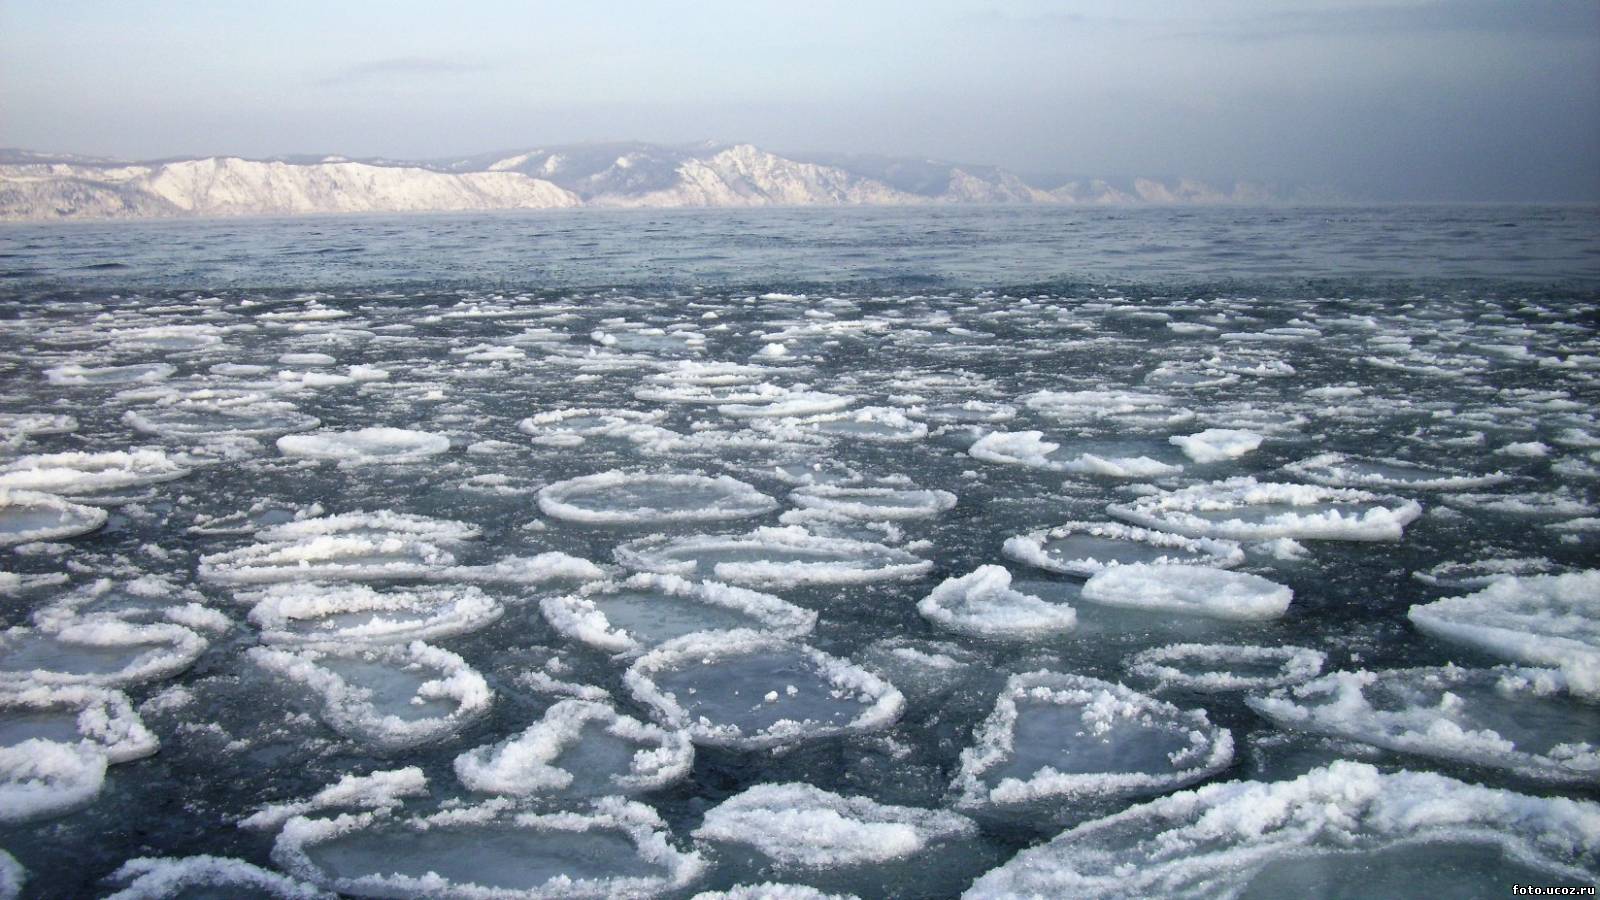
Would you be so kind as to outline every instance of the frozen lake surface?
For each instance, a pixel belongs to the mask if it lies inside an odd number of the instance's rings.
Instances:
[[[716,211],[5,226],[0,234],[0,896],[123,896],[1212,897],[1409,896],[1426,870],[1430,893],[1498,898],[1514,884],[1596,884],[1600,868],[1600,213],[1593,208],[1413,207],[1306,209]]]

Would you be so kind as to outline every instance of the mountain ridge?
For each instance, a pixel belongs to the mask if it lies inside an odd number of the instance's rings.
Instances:
[[[95,157],[0,149],[0,220],[100,219],[581,208],[722,208],[768,206],[869,206],[969,204],[1166,205],[1294,202],[1308,197],[1301,191],[1284,192],[1243,181],[1223,188],[1190,178],[1077,179],[1045,186],[1001,168],[914,158],[812,154],[779,155],[747,143],[668,145],[633,141],[504,151],[445,160],[350,159],[340,156],[297,156],[261,159],[219,156],[134,162]]]

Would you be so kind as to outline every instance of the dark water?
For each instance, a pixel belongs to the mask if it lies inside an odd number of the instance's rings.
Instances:
[[[175,288],[364,287],[405,284],[499,286],[527,289],[645,285],[682,287],[827,285],[841,282],[996,288],[1063,281],[1120,284],[1346,281],[1423,282],[1475,279],[1535,286],[1600,280],[1600,207],[1408,206],[1404,207],[1077,209],[1004,208],[561,212],[463,216],[452,215],[0,226],[0,279],[116,291],[130,286]]]
[[[1324,651],[1328,671],[1506,663],[1505,658],[1420,634],[1405,616],[1410,606],[1473,591],[1453,563],[1539,576],[1596,568],[1600,552],[1600,209],[1589,207],[1400,207],[1277,209],[999,209],[659,211],[0,226],[0,481],[39,454],[155,449],[188,474],[102,490],[68,483],[68,500],[107,511],[103,529],[42,544],[0,547],[0,570],[30,579],[0,598],[0,626],[45,629],[63,602],[129,623],[186,622],[210,642],[188,671],[120,686],[162,745],[151,757],[112,765],[93,801],[0,824],[0,844],[29,872],[26,896],[97,896],[114,889],[107,877],[130,857],[216,855],[277,869],[276,832],[237,827],[262,805],[304,799],[345,776],[417,765],[429,788],[393,812],[400,819],[486,799],[463,788],[451,765],[457,754],[519,734],[559,699],[549,679],[606,690],[620,713],[650,719],[622,678],[630,663],[562,636],[541,614],[538,599],[577,585],[479,581],[505,614],[477,630],[427,640],[460,656],[495,692],[489,711],[448,736],[393,752],[339,731],[313,696],[251,661],[261,630],[247,617],[257,596],[200,575],[206,559],[256,543],[251,530],[302,515],[388,510],[469,522],[482,536],[447,548],[462,568],[554,550],[622,574],[613,549],[649,535],[734,534],[798,521],[824,535],[866,537],[930,561],[918,580],[763,588],[819,615],[809,645],[878,669],[908,697],[899,722],[880,732],[804,741],[778,752],[702,746],[685,780],[641,796],[684,850],[708,809],[758,783],[799,782],[888,804],[948,809],[961,759],[1010,675],[1046,669],[1127,683],[1232,730],[1234,761],[1208,781],[1285,781],[1343,758],[1547,798],[1597,799],[1593,777],[1545,778],[1489,753],[1437,755],[1283,730],[1251,711],[1239,693],[1199,694],[1132,678],[1126,669],[1136,653],[1174,643],[1289,645]],[[1247,622],[1097,605],[1078,597],[1081,580],[1033,569],[1001,554],[1006,538],[1073,520],[1106,521],[1108,505],[1233,477],[1303,481],[1289,466],[1331,451],[1397,477],[1374,492],[1423,508],[1398,541],[1245,542],[1243,569],[1294,589],[1282,618]],[[985,871],[1070,826],[1150,799],[1121,796],[978,813],[976,834],[899,861],[842,868],[785,868],[742,846],[705,846],[706,874],[673,896],[774,879],[869,896],[956,896]],[[542,512],[538,491],[558,481],[609,471],[730,475],[778,501],[775,511],[720,522],[589,524]],[[1075,606],[1077,629],[1029,642],[993,640],[938,628],[915,609],[936,585],[985,565],[1006,565],[1018,590]],[[806,518],[778,467],[849,467],[861,482],[952,492],[953,509],[887,524]],[[714,403],[659,398],[704,389],[688,364],[725,364],[731,393],[763,384],[800,402],[821,391],[905,439],[879,443],[825,420],[772,423]],[[416,462],[348,465],[293,456],[276,438],[309,415],[329,434],[382,425],[444,436],[449,447]],[[966,451],[989,432],[1035,432],[1061,448],[1051,458],[1149,456],[1182,469],[1135,477],[980,460]],[[522,418],[584,408],[575,423],[625,409],[629,428],[566,442],[531,440]],[[1168,440],[1215,428],[1259,433],[1260,449],[1217,463],[1187,459]],[[1527,718],[1578,742],[1597,720],[1594,702],[1559,694],[1532,702]],[[410,846],[476,868],[421,832],[356,838],[314,859],[377,858]],[[1569,854],[1464,867],[1467,881],[1600,866],[1583,842]],[[1258,882],[1329,877],[1335,845],[1276,860]],[[638,864],[610,834],[569,844],[607,848],[582,866],[637,875]],[[146,382],[73,381],[76,370],[148,365]],[[1377,859],[1429,844],[1425,830],[1363,843]],[[951,657],[950,671],[923,670],[895,655],[896,641]],[[1526,823],[1484,826],[1507,842],[1552,826],[1540,806]],[[511,834],[482,871],[504,870],[526,837]],[[69,431],[19,425],[16,415],[71,416]],[[1512,718],[1499,726],[1520,746],[1549,747]],[[586,800],[528,800],[530,809],[583,811]],[[434,582],[462,587],[468,572],[438,563]],[[1407,486],[1421,472],[1467,480],[1452,486]],[[1052,747],[1033,745],[1019,759],[1049,759]]]

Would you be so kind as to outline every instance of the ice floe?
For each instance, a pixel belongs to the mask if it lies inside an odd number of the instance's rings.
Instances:
[[[308,884],[238,859],[202,855],[178,858],[138,858],[127,861],[110,876],[110,880],[124,886],[107,896],[105,900],[165,900],[176,897],[217,896],[264,898],[280,898],[284,900],[330,900],[333,896]]]
[[[1108,390],[1060,391],[1041,390],[1021,398],[1027,407],[1051,418],[1068,423],[1092,422],[1104,418],[1161,421],[1182,421],[1193,413],[1176,409],[1173,399],[1165,395],[1129,390],[1114,389]]]
[[[935,403],[914,407],[908,413],[916,418],[942,425],[971,426],[990,425],[1016,418],[1017,411],[1014,406],[978,400],[969,400],[957,403]]]
[[[859,540],[819,537],[797,525],[781,528],[760,528],[746,535],[650,536],[618,546],[613,553],[620,564],[636,570],[701,577],[756,587],[782,587],[806,584],[847,584],[920,578],[932,569],[932,563],[904,550]]]
[[[1533,797],[1420,772],[1383,773],[1367,764],[1341,761],[1288,781],[1267,783],[1250,781],[1211,785],[1156,800],[1073,828],[983,876],[963,896],[969,900],[1018,897],[1104,898],[1142,896],[1181,898],[1301,896],[1407,896],[1417,892],[1419,871],[1428,873],[1427,890],[1454,896],[1492,896],[1509,884],[1592,884],[1600,865],[1595,835],[1600,832],[1600,805],[1561,798]]]
[[[531,557],[507,557],[479,565],[456,565],[456,555],[446,547],[458,548],[482,533],[476,525],[384,510],[302,518],[259,528],[256,544],[202,556],[197,571],[203,580],[235,585],[312,581],[377,581],[418,580],[531,584],[554,579],[602,577],[601,571],[590,562],[558,552],[544,552]]]
[[[26,869],[7,851],[0,849],[0,900],[15,900],[19,897],[26,882]]]
[[[359,511],[328,515],[298,516],[291,520],[263,526],[255,532],[257,539],[268,542],[293,542],[327,536],[397,537],[424,541],[447,546],[481,537],[482,529],[473,523],[396,512],[391,510]]]
[[[263,643],[279,645],[338,645],[407,643],[413,640],[435,640],[478,630],[497,620],[504,613],[502,604],[471,585],[378,590],[364,585],[299,582],[273,585],[248,596],[255,602],[248,619],[260,629]]]
[[[611,798],[597,802],[589,812],[536,813],[523,811],[498,800],[407,818],[367,812],[324,819],[298,817],[285,824],[272,850],[273,860],[293,875],[343,894],[390,897],[533,898],[594,898],[650,896],[688,887],[707,867],[697,852],[683,852],[672,845],[664,822],[653,810],[637,803]]]
[[[812,484],[790,491],[789,499],[799,507],[819,510],[853,519],[872,521],[918,519],[937,515],[954,507],[957,501],[956,495],[947,491],[897,488],[892,487],[823,484]]]
[[[132,383],[151,383],[161,381],[169,377],[177,371],[176,367],[165,363],[151,363],[135,365],[100,367],[87,367],[75,364],[53,367],[45,370],[45,375],[50,384],[65,386],[87,386],[120,385]]]
[[[757,632],[694,633],[660,646],[636,660],[623,677],[632,695],[666,725],[687,731],[696,744],[757,749],[885,728],[899,718],[905,699],[892,685],[853,664],[810,647]]]
[[[640,793],[661,788],[685,778],[694,762],[694,747],[686,733],[643,722],[619,713],[607,703],[568,698],[552,705],[536,723],[505,740],[464,752],[455,758],[454,769],[461,782],[473,791],[519,797],[538,795],[599,796]]]
[[[1562,518],[1594,515],[1600,512],[1600,505],[1590,502],[1566,484],[1552,490],[1511,493],[1491,493],[1473,492],[1448,494],[1444,500],[1449,506],[1472,511],[1480,511],[1520,517],[1539,518]]]
[[[1088,577],[1110,567],[1139,563],[1201,565],[1217,568],[1230,568],[1243,562],[1244,554],[1236,542],[1209,538],[1194,538],[1113,522],[1069,522],[1050,529],[1008,538],[1003,545],[1003,552],[1010,558],[1051,572]]]
[[[856,400],[851,396],[796,389],[779,389],[763,394],[760,398],[761,402],[731,402],[717,406],[718,412],[725,416],[738,419],[789,418],[820,415],[844,409]]]
[[[883,407],[863,407],[841,412],[815,415],[804,419],[785,418],[774,421],[767,419],[768,427],[781,430],[790,428],[833,436],[887,444],[916,442],[927,436],[929,430],[926,425],[911,418],[902,410]]]
[[[612,653],[639,653],[686,634],[703,631],[756,630],[787,638],[803,637],[815,627],[817,613],[794,606],[772,595],[713,582],[693,582],[675,575],[640,573],[619,582],[588,583],[576,593],[541,598],[540,609],[556,631],[581,642]]]
[[[0,443],[13,443],[26,440],[37,435],[51,435],[72,433],[78,430],[79,422],[75,417],[62,414],[24,413],[0,413]]]
[[[455,555],[433,543],[393,536],[328,535],[289,542],[265,542],[203,556],[197,571],[202,579],[224,584],[262,584],[291,581],[325,581],[411,579],[426,578],[455,564]]]
[[[1212,428],[1191,435],[1170,437],[1169,442],[1181,449],[1185,455],[1195,462],[1204,464],[1240,458],[1256,450],[1264,440],[1262,435],[1248,430]]]
[[[762,381],[777,371],[768,367],[723,361],[713,362],[682,360],[665,370],[645,376],[633,392],[635,398],[645,402],[696,405],[718,405],[734,403],[757,403],[784,395],[786,390]]]
[[[626,438],[641,426],[652,426],[665,416],[661,411],[643,411],[609,408],[567,408],[537,414],[521,420],[517,426],[519,431],[532,437],[535,443],[553,446],[577,446],[592,438]]]
[[[301,800],[268,804],[240,820],[239,827],[247,829],[275,831],[290,818],[328,809],[363,809],[391,811],[403,805],[407,799],[424,796],[428,793],[427,777],[419,767],[409,766],[396,769],[375,771],[364,775],[345,774],[336,782]]]
[[[54,495],[30,491],[0,489],[0,546],[37,542],[54,541],[78,536],[94,531],[104,525],[109,515],[105,510],[70,502]]]
[[[321,424],[319,418],[299,412],[292,404],[280,401],[260,401],[242,404],[227,404],[190,400],[169,405],[130,410],[123,415],[123,421],[136,431],[171,439],[200,440],[223,437],[264,437],[311,430]]]
[[[690,900],[859,900],[853,895],[833,894],[805,885],[788,884],[772,882],[737,885],[725,891],[707,891],[696,894]]]
[[[55,595],[34,607],[31,618],[34,625],[44,632],[56,632],[68,626],[97,621],[120,622],[133,625],[164,621],[182,625],[196,631],[226,631],[230,624],[225,615],[205,605],[205,596],[194,589],[182,587],[166,576],[147,575],[120,582],[110,579],[101,579]]]
[[[1069,605],[1047,601],[1011,588],[1011,574],[1002,566],[984,565],[967,575],[948,579],[917,603],[918,612],[925,618],[946,629],[983,637],[1020,640],[1037,639],[1070,631],[1076,623],[1076,613]]]
[[[89,745],[103,753],[111,763],[120,763],[149,756],[159,749],[159,740],[145,726],[125,695],[119,691],[83,686],[50,686],[36,685],[0,691],[0,745],[10,746],[25,740],[42,739],[60,743],[77,743]]]
[[[215,326],[203,324],[193,325],[165,325],[125,329],[114,329],[110,335],[113,346],[120,350],[131,351],[157,351],[180,352],[214,347],[222,343],[224,337]]]
[[[983,461],[1029,467],[1051,471],[1119,478],[1155,478],[1181,473],[1183,466],[1160,460],[1140,452],[1143,446],[1112,442],[1081,442],[1068,446],[1043,439],[1043,431],[1006,432],[996,431],[983,436],[969,447],[968,454]]]
[[[1172,790],[1222,771],[1233,759],[1233,742],[1230,730],[1212,725],[1202,709],[1183,710],[1120,685],[1085,676],[1039,671],[1011,676],[992,711],[975,733],[972,746],[962,751],[959,771],[952,784],[958,807],[973,809],[1014,807],[1159,793]]]
[[[1241,380],[1239,375],[1196,365],[1164,364],[1148,372],[1143,379],[1145,384],[1157,387],[1170,387],[1182,389],[1201,389],[1221,387],[1236,384]],[[1168,324],[1169,329],[1178,330],[1175,324]]]
[[[1575,573],[1510,577],[1495,582],[1475,593],[1412,606],[1408,613],[1410,620],[1425,633],[1450,641],[1475,647],[1503,658],[1532,665],[1559,667],[1573,692],[1590,697],[1600,697],[1600,569]]]
[[[1444,588],[1481,588],[1510,577],[1549,574],[1557,568],[1550,559],[1542,557],[1522,557],[1510,558],[1493,557],[1467,561],[1449,561],[1437,564],[1426,570],[1413,571],[1412,576],[1423,583]]]
[[[276,441],[279,451],[285,456],[335,461],[352,465],[387,463],[416,463],[449,450],[450,442],[448,436],[422,431],[390,427],[370,427],[346,432],[329,431],[286,435]]]
[[[118,687],[171,677],[192,666],[210,643],[187,627],[165,623],[138,624],[104,616],[81,619],[70,619],[50,629],[17,627],[0,631],[0,687],[15,688],[31,684]]]
[[[859,664],[884,677],[912,700],[928,699],[948,692],[961,684],[984,659],[981,654],[949,642],[896,637],[879,640],[868,646],[856,657]]]
[[[0,822],[26,820],[57,814],[91,801],[100,791],[107,766],[149,756],[159,749],[159,740],[148,730],[123,693],[91,687],[27,685],[0,690]]]
[[[1131,563],[1107,568],[1088,578],[1080,595],[1084,600],[1112,606],[1189,614],[1242,621],[1278,618],[1286,612],[1294,594],[1290,588],[1256,575],[1197,565]]]
[[[26,821],[58,814],[88,803],[98,794],[104,782],[108,758],[96,748],[79,743],[68,743],[36,739],[26,739],[16,743],[0,745],[0,823]]]
[[[266,672],[314,694],[323,720],[335,731],[389,753],[448,737],[488,711],[494,696],[486,681],[457,654],[417,641],[405,646],[300,649],[292,651],[263,647],[250,648],[245,654]]]
[[[1600,712],[1569,697],[1564,680],[1549,670],[1502,668],[1484,670],[1449,667],[1340,672],[1247,701],[1252,708],[1285,728],[1332,735],[1399,751],[1512,771],[1527,778],[1558,782],[1600,782]]]
[[[1285,483],[1261,482],[1247,476],[1145,496],[1125,504],[1111,504],[1107,511],[1121,519],[1150,528],[1171,531],[1193,537],[1211,537],[1255,541],[1287,537],[1293,539],[1376,541],[1399,540],[1405,526],[1421,515],[1421,506],[1415,501],[1352,489]]]
[[[1327,657],[1323,652],[1303,647],[1184,643],[1157,647],[1142,651],[1129,659],[1126,668],[1130,674],[1169,686],[1205,692],[1260,691],[1305,682],[1320,675]]]
[[[1318,484],[1339,487],[1372,488],[1399,490],[1435,490],[1456,491],[1499,484],[1511,480],[1511,476],[1498,471],[1486,474],[1450,471],[1397,459],[1356,457],[1338,453],[1324,453],[1283,466],[1283,471],[1295,477]]]
[[[174,480],[189,475],[190,470],[160,450],[142,449],[133,451],[71,452],[23,456],[0,465],[0,490],[22,490],[64,495],[94,494]]]
[[[807,868],[830,868],[881,863],[931,851],[938,843],[969,838],[977,833],[975,824],[964,816],[944,810],[885,805],[864,797],[846,797],[803,783],[757,784],[711,808],[693,834],[698,839],[714,843],[747,845],[782,865]]]
[[[746,483],[727,476],[629,473],[615,470],[554,483],[539,491],[539,509],[551,517],[589,524],[617,525],[715,521],[760,515],[777,509],[777,502]]]

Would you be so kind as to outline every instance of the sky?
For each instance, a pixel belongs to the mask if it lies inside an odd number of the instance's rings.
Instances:
[[[1401,200],[1600,200],[1600,0],[871,0],[632,2],[293,0],[0,0],[0,146],[145,159],[174,156],[326,154],[420,159],[605,140],[751,142],[777,152],[836,152],[915,156],[999,165],[1034,176],[1175,176],[1332,186],[1354,196]]]

